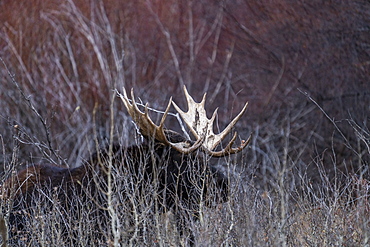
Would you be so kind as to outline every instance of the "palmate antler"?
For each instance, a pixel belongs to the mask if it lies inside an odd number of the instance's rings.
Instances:
[[[229,124],[222,132],[216,135],[213,131],[213,124],[217,113],[218,107],[214,112],[210,119],[207,118],[206,112],[204,107],[206,98],[206,93],[205,93],[201,102],[199,103],[195,102],[193,98],[189,94],[185,86],[184,85],[184,90],[185,96],[187,100],[188,106],[188,111],[186,112],[182,111],[173,101],[173,105],[184,121],[194,136],[198,139],[203,137],[205,140],[201,147],[205,150],[204,151],[215,157],[221,157],[232,154],[237,153],[241,151],[249,144],[251,137],[248,138],[247,141],[242,141],[240,146],[235,148],[232,147],[235,141],[237,136],[237,132],[235,132],[231,140],[224,149],[218,151],[214,151],[215,149],[230,132],[234,126],[245,112],[248,104],[248,102],[246,103],[241,111]]]
[[[134,96],[133,89],[131,89],[131,98],[132,104],[131,104],[126,92],[123,88],[123,95],[119,95],[123,102],[128,112],[134,121],[138,126],[142,135],[149,138],[153,138],[162,143],[170,146],[180,152],[186,154],[194,151],[200,147],[204,139],[199,138],[192,146],[189,142],[180,142],[176,143],[170,142],[167,138],[165,134],[164,127],[164,122],[166,118],[170,108],[172,101],[172,96],[170,99],[167,107],[158,126],[150,119],[148,112],[148,104],[145,105],[145,113],[140,110],[137,105],[135,101]]]
[[[235,132],[231,140],[225,148],[219,151],[214,150],[230,132],[234,126],[244,113],[248,104],[247,102],[242,110],[230,123],[222,132],[216,135],[213,131],[213,125],[217,112],[217,108],[210,119],[207,118],[205,108],[204,109],[206,95],[205,93],[202,100],[200,103],[196,103],[190,95],[184,85],[184,91],[188,104],[188,112],[183,111],[173,102],[171,97],[159,125],[156,125],[150,118],[148,114],[148,107],[146,103],[145,108],[145,113],[139,110],[134,98],[133,90],[131,90],[131,97],[132,105],[124,88],[123,90],[123,95],[120,96],[127,109],[128,112],[138,126],[142,135],[155,138],[156,140],[172,147],[178,151],[184,153],[189,153],[194,151],[201,147],[205,152],[215,157],[221,157],[240,152],[247,146],[250,141],[250,136],[247,141],[243,140],[239,147],[232,147],[238,134]],[[191,146],[190,142],[184,142],[174,143],[169,141],[166,136],[164,128],[164,123],[172,103],[196,139],[196,141]]]

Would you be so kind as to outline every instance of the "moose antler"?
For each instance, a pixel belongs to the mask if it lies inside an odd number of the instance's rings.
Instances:
[[[148,112],[148,104],[145,105],[145,113],[141,111],[136,104],[134,96],[133,89],[131,89],[131,98],[132,104],[131,104],[126,92],[123,88],[123,95],[119,94],[128,112],[134,121],[138,126],[140,130],[141,134],[149,138],[153,138],[160,142],[164,144],[169,145],[178,151],[186,154],[194,151],[200,147],[204,139],[200,138],[196,138],[198,140],[191,145],[189,141],[174,143],[169,141],[166,136],[164,129],[164,122],[166,118],[170,108],[172,101],[172,96],[170,99],[167,107],[158,126],[150,119]]]
[[[188,106],[188,112],[183,111],[172,101],[173,105],[184,121],[187,125],[194,136],[198,139],[205,138],[205,140],[201,147],[212,156],[217,157],[221,157],[232,154],[237,153],[244,149],[248,144],[250,142],[251,136],[249,137],[247,141],[242,141],[239,147],[233,148],[233,144],[238,134],[235,132],[231,140],[225,148],[220,151],[213,151],[230,132],[234,126],[244,113],[247,107],[248,101],[244,106],[240,113],[236,116],[222,132],[216,135],[213,131],[213,124],[217,113],[218,107],[214,112],[211,118],[208,120],[205,109],[205,105],[206,93],[205,93],[201,102],[199,103],[195,102],[193,98],[189,94],[185,86],[184,87],[184,92],[187,100]]]

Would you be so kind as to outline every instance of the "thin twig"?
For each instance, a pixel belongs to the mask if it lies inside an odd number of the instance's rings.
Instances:
[[[339,133],[345,141],[344,144],[347,147],[353,151],[357,154],[356,150],[352,147],[349,141],[338,126],[333,118],[331,118],[319,104],[306,92],[302,91],[299,87],[298,90],[300,92],[307,97],[310,101],[314,103],[317,107],[324,115],[333,125],[335,128]]]
[[[14,74],[11,73],[4,60],[0,57],[0,60],[4,66],[12,82],[20,93],[25,101],[26,101],[28,106],[34,113],[38,118],[42,124],[45,131],[45,132],[47,143],[45,146],[48,150],[52,152],[52,154],[60,160],[65,163],[66,167],[68,165],[63,158],[58,155],[52,146],[52,144],[50,132],[50,128],[47,123],[47,122],[36,109],[31,101],[30,96],[26,96],[26,95],[16,80]]]

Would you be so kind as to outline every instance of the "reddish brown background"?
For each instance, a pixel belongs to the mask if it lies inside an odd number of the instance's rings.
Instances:
[[[357,147],[359,141],[347,119],[352,119],[363,128],[369,128],[370,86],[369,80],[370,64],[370,1],[293,1],[289,0],[267,1],[207,1],[147,1],[143,0],[107,1],[0,1],[0,55],[26,95],[31,96],[32,102],[43,117],[48,120],[53,147],[70,163],[74,163],[80,153],[78,144],[90,134],[94,104],[99,105],[98,124],[102,132],[108,131],[109,99],[112,88],[135,88],[136,95],[162,110],[171,95],[184,108],[181,85],[185,84],[198,101],[206,90],[208,94],[207,110],[211,111],[218,106],[221,127],[240,110],[245,101],[250,101],[248,112],[237,128],[243,137],[258,130],[258,142],[282,143],[280,132],[289,128],[292,154],[305,148],[306,162],[332,148],[355,172],[359,169],[351,147]],[[14,149],[13,124],[18,124],[30,135],[46,142],[44,129],[30,110],[2,64],[1,69],[0,96],[2,136],[7,153]],[[32,162],[41,158],[28,144],[21,147],[20,159],[26,162]],[[311,96],[336,123],[342,135],[313,102],[302,91]],[[119,57],[125,57],[117,62],[112,51],[116,51]],[[177,67],[171,52],[171,45],[176,55]],[[103,56],[103,67],[96,50]],[[118,111],[122,114],[122,107],[117,103]],[[118,117],[116,122],[121,126],[122,119]],[[4,154],[2,160],[10,160]],[[117,70],[117,64],[124,66]]]

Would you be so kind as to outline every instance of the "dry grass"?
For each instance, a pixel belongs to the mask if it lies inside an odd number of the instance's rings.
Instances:
[[[137,196],[128,204],[122,201],[117,191],[111,198],[110,214],[101,230],[91,230],[99,224],[94,211],[99,206],[92,202],[88,205],[76,197],[72,203],[80,214],[77,220],[58,204],[54,191],[46,191],[26,219],[25,235],[12,240],[12,246],[71,246],[77,234],[80,246],[116,246],[112,220],[120,223],[118,234],[123,246],[170,246],[187,245],[189,232],[195,235],[195,246],[369,246],[369,191],[370,133],[368,124],[370,99],[369,76],[369,5],[366,0],[336,3],[282,1],[236,1],[219,5],[205,1],[168,1],[164,3],[147,0],[133,1],[50,1],[32,0],[19,7],[17,0],[1,3],[0,21],[4,24],[0,31],[0,54],[2,61],[0,68],[0,148],[0,161],[3,180],[13,171],[34,163],[49,163],[76,168],[95,150],[95,141],[103,146],[113,141],[125,146],[142,142],[120,102],[111,98],[114,89],[131,88],[155,109],[163,110],[171,94],[181,106],[181,85],[185,84],[198,101],[207,90],[210,111],[219,106],[220,129],[240,110],[246,99],[251,103],[247,114],[237,127],[240,136],[254,135],[249,149],[242,154],[229,159],[213,160],[230,178],[232,189],[229,201],[214,208],[201,208],[203,216],[198,222],[190,219],[184,222],[189,230],[182,238],[177,231],[174,216],[171,212],[162,213],[156,210],[151,186],[144,197]],[[176,115],[170,115],[167,124],[168,128],[180,129]],[[11,210],[9,202],[2,201],[2,215],[7,219]],[[123,174],[115,186],[130,186]],[[155,120],[159,112],[150,112]]]

